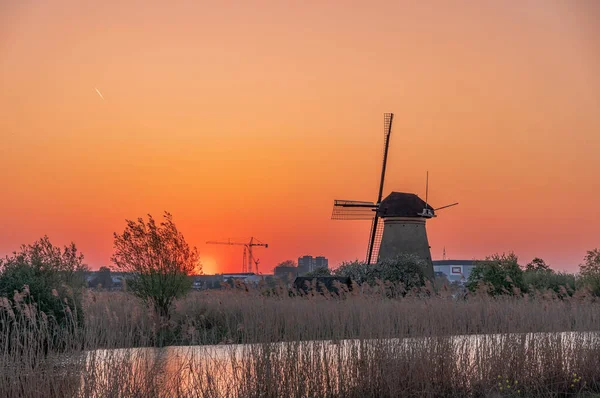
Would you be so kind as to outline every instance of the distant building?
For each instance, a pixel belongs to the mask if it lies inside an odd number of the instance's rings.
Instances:
[[[298,258],[298,271],[300,275],[310,272],[318,268],[328,268],[328,258],[321,256],[314,257],[307,255]]]
[[[234,280],[238,280],[242,281],[246,283],[257,283],[264,279],[263,275],[259,275],[254,273],[233,273],[231,274],[222,274],[222,277],[224,281],[230,280],[230,279]]]
[[[306,255],[305,256],[299,257],[298,260],[298,271],[301,275],[302,274],[312,271],[314,268],[314,259],[312,256]]]
[[[112,283],[112,288],[115,289],[120,289],[123,285],[123,283],[125,279],[124,275],[114,275],[114,273],[111,277]]]
[[[437,260],[433,262],[433,266],[436,276],[441,275],[445,276],[450,282],[455,282],[461,284],[465,284],[477,262],[476,260]]]
[[[328,259],[325,257],[321,256],[317,256],[315,259],[315,269],[323,268],[327,268],[328,270]]]
[[[193,283],[192,287],[197,290],[212,289],[216,289],[220,288],[224,278],[220,275],[194,275],[193,278]]]

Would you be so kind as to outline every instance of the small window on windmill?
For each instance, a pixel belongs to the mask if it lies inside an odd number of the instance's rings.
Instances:
[[[453,266],[452,269],[452,274],[462,274],[462,268],[459,266]]]

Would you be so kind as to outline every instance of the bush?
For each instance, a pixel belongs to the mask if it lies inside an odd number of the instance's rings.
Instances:
[[[408,254],[401,254],[393,258],[384,259],[375,264],[370,265],[363,262],[358,261],[342,263],[333,273],[336,276],[350,277],[354,282],[360,284],[366,283],[373,285],[377,280],[403,283],[406,288],[422,286],[425,282],[424,270],[427,263],[416,255]]]
[[[576,282],[576,286],[578,290],[585,290],[589,291],[592,295],[596,296],[600,296],[600,274],[586,274],[584,275],[580,275]]]
[[[401,254],[396,257],[382,260],[377,263],[374,270],[374,277],[381,280],[393,282],[400,282],[407,288],[419,287],[425,285],[425,276],[424,271],[427,266],[426,261],[415,255],[409,254]]]
[[[317,277],[326,276],[331,276],[331,273],[329,269],[325,267],[321,267],[309,272],[302,276],[315,278]]]
[[[62,250],[52,245],[48,237],[44,237],[30,245],[22,246],[19,252],[0,260],[0,297],[6,297],[10,299],[19,296],[18,292],[26,290],[28,299],[36,303],[38,310],[44,312],[46,316],[54,318],[58,324],[63,326],[72,319],[72,313],[77,314],[77,324],[81,326],[83,322],[81,307],[82,288],[84,284],[84,273],[87,267],[83,263],[83,254],[79,253],[73,243]]]
[[[523,280],[523,272],[518,263],[518,258],[513,252],[506,254],[496,254],[487,257],[485,261],[479,262],[472,271],[467,282],[467,287],[472,291],[476,291],[481,283],[490,287],[490,293],[494,295],[507,294],[513,294],[515,288],[521,291],[527,290]]]
[[[523,283],[527,288],[528,290],[532,290],[544,291],[549,289],[557,293],[560,293],[563,287],[571,295],[576,287],[576,280],[575,275],[566,273],[557,273],[550,269],[547,270],[542,270],[524,271],[523,276]]]
[[[331,273],[335,276],[348,277],[355,282],[359,284],[365,283],[369,277],[368,275],[370,266],[364,262],[358,260],[350,262],[343,262]]]

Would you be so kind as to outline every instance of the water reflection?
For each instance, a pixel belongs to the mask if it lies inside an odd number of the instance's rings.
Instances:
[[[256,396],[263,390],[285,395],[305,389],[299,396],[311,396],[308,391],[318,394],[344,395],[345,388],[356,388],[370,377],[389,378],[400,386],[408,376],[418,381],[419,372],[430,372],[432,378],[452,379],[452,384],[470,389],[474,380],[485,380],[518,368],[545,370],[547,355],[554,356],[555,365],[565,369],[580,366],[583,351],[598,347],[600,333],[563,333],[500,334],[375,340],[311,341],[262,344],[120,349],[91,351],[86,354],[81,386],[81,396],[134,396],[233,397]]]

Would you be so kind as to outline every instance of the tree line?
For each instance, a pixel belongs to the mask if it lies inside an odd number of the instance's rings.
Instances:
[[[126,284],[127,290],[146,302],[160,317],[168,319],[173,302],[191,290],[192,282],[188,275],[202,272],[197,249],[189,245],[175,224],[171,215],[166,211],[160,224],[149,214],[148,219],[126,220],[126,225],[122,233],[114,233],[112,262],[115,269],[126,274]],[[21,246],[20,250],[0,260],[0,297],[11,299],[26,299],[36,303],[37,307],[58,324],[81,324],[83,319],[82,304],[82,289],[86,285],[84,274],[89,271],[82,254],[73,243],[62,248],[53,245],[45,236],[32,244]],[[587,252],[578,274],[555,272],[539,257],[524,266],[520,266],[517,256],[513,253],[493,255],[476,264],[467,281],[466,288],[473,292],[484,289],[491,295],[514,295],[536,290],[541,291],[549,290],[562,294],[573,294],[574,291],[583,289],[600,297],[600,249],[594,249]],[[359,284],[372,284],[382,281],[401,283],[408,289],[425,285],[427,279],[424,274],[426,263],[415,255],[402,254],[394,258],[382,260],[375,264],[368,265],[361,261],[344,262],[332,271],[326,268],[313,271],[304,276],[316,277],[333,275],[348,278]],[[92,281],[92,285],[108,285],[111,281],[109,268],[102,268]],[[283,262],[287,267],[294,262]]]
[[[596,296],[600,296],[600,249],[594,249],[587,252],[579,268],[579,273],[556,272],[542,259],[537,257],[525,265],[521,265],[516,254],[512,252],[500,254],[494,254],[481,261],[477,261],[466,282],[464,287],[472,292],[485,290],[492,295],[511,295],[537,291],[551,291],[558,293],[571,295],[577,290],[584,290]],[[425,267],[424,260],[409,254],[402,254],[394,258],[386,259],[370,265],[358,260],[343,263],[335,269],[321,268],[309,272],[303,276],[315,278],[329,276],[348,277],[360,284],[364,283],[373,284],[378,280],[404,283],[407,288],[422,286],[425,282],[423,271]],[[288,266],[291,261],[287,261],[281,264]],[[437,280],[437,286],[445,282]]]
[[[600,296],[600,250],[596,248],[588,251],[579,267],[579,273],[555,272],[542,258],[535,258],[524,266],[520,265],[518,257],[512,252],[505,254],[495,254],[477,263],[469,276],[466,286],[471,291],[486,290],[493,295],[507,294],[511,295],[537,291],[552,291],[556,293],[572,295],[576,290],[584,290],[596,296]]]

